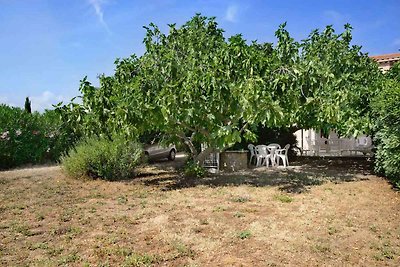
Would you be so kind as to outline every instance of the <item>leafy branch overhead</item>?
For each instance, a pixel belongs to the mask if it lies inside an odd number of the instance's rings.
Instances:
[[[359,46],[351,45],[351,26],[346,24],[343,33],[336,34],[332,26],[327,26],[323,31],[315,30],[304,40],[299,42],[294,40],[286,29],[286,24],[282,24],[275,33],[277,40],[275,45],[269,43],[247,42],[240,34],[225,39],[223,29],[219,28],[215,19],[197,15],[180,27],[170,23],[168,34],[163,33],[154,23],[145,28],[146,34],[143,42],[146,50],[143,56],[116,60],[115,74],[111,76],[100,76],[100,88],[95,88],[84,78],[81,83],[82,104],[69,104],[68,108],[59,104],[59,109],[64,109],[64,114],[72,114],[80,120],[79,129],[87,134],[104,135],[111,138],[116,133],[123,133],[134,138],[152,130],[168,135],[171,141],[181,140],[189,146],[195,159],[199,161],[212,150],[223,150],[244,138],[251,140],[255,138],[253,130],[259,124],[271,127],[280,126],[303,128],[336,129],[342,134],[355,134],[360,131],[368,131],[370,127],[369,102],[379,87],[380,73],[376,64],[365,54],[361,53]],[[195,142],[207,144],[209,149],[201,153],[196,150]]]

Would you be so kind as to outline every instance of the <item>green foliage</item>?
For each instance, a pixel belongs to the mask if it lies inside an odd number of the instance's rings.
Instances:
[[[155,264],[160,262],[160,256],[156,255],[147,254],[129,253],[130,255],[127,256],[123,265],[121,266],[131,267],[135,267],[152,266]]]
[[[65,171],[69,176],[76,178],[86,178],[112,180],[119,180],[133,177],[135,168],[140,162],[143,154],[141,146],[134,142],[130,142],[123,138],[117,137],[112,140],[103,137],[97,138],[93,137],[78,143],[76,147],[70,150],[68,156],[63,157],[62,164]]]
[[[395,80],[399,82],[400,82],[400,62],[396,62],[389,70],[385,75],[387,78]]]
[[[252,235],[252,234],[249,230],[246,230],[239,232],[237,235],[238,238],[243,240],[244,239],[250,238]]]
[[[169,25],[169,33],[165,34],[152,22],[147,28],[144,43],[147,49],[140,59],[134,55],[128,58],[116,60],[115,74],[111,76],[100,76],[100,88],[95,88],[85,77],[81,82],[82,104],[58,105],[58,109],[78,133],[88,136],[95,135],[109,137],[118,134],[136,138],[147,132],[157,132],[168,138],[166,142],[175,143],[179,140],[188,146],[196,164],[200,162],[212,151],[222,151],[244,140],[255,140],[257,126],[272,128],[289,127],[321,129],[326,132],[333,128],[341,135],[356,135],[360,132],[369,132],[371,125],[369,104],[380,84],[381,75],[375,62],[360,51],[360,47],[351,45],[351,26],[346,24],[343,33],[336,34],[332,26],[328,26],[322,31],[314,30],[305,41],[297,42],[291,36],[283,23],[276,32],[277,42],[275,46],[269,43],[248,42],[239,34],[226,39],[214,18],[208,18],[197,14],[180,28],[173,24]],[[209,149],[199,152],[195,144],[205,144]]]
[[[201,178],[205,176],[206,172],[206,170],[201,166],[197,164],[192,160],[188,160],[190,161],[187,161],[184,168],[184,172],[185,176],[190,177]]]
[[[298,105],[299,109],[295,109],[292,115],[295,119],[295,124],[300,128],[308,129],[312,128],[321,129],[324,133],[332,129],[342,135],[352,135],[356,136],[361,132],[369,133],[371,129],[370,102],[373,97],[381,86],[382,75],[378,68],[376,63],[360,50],[360,46],[350,45],[352,38],[350,25],[346,24],[344,32],[336,34],[332,26],[327,26],[321,33],[317,30],[313,31],[306,40],[302,41],[299,63],[294,65],[293,74],[297,68],[298,75],[295,81],[295,86],[301,95],[297,102],[293,101],[292,105]]]
[[[31,114],[19,108],[11,107],[4,105],[0,105],[0,169],[9,168],[30,163],[34,164],[49,161],[57,161],[60,157],[73,143],[74,139],[74,135],[69,132],[67,128],[62,127],[62,122],[57,114],[53,111],[47,111],[42,114],[35,112]]]
[[[278,194],[277,196],[276,194],[274,198],[279,201],[285,203],[290,203],[294,200],[291,196],[282,194]]]
[[[377,146],[375,168],[377,172],[386,176],[393,181],[400,187],[400,81],[393,80],[387,81],[377,97],[374,99],[372,107],[375,115],[375,142]]]

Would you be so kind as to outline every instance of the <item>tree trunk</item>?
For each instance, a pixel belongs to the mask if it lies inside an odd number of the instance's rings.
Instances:
[[[198,154],[197,150],[191,140],[191,138],[189,138],[183,133],[176,135],[184,141],[184,142],[188,147],[193,158],[195,158],[197,155]]]

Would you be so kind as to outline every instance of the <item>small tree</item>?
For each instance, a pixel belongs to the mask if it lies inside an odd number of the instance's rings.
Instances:
[[[29,97],[26,97],[24,106],[25,108],[25,112],[29,113],[33,113],[31,111],[31,100],[30,102]]]

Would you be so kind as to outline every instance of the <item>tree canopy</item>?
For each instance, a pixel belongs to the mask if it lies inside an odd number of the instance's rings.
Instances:
[[[198,163],[212,150],[223,150],[244,138],[254,141],[254,130],[259,124],[271,127],[281,127],[314,128],[326,130],[335,129],[341,134],[348,135],[370,130],[369,102],[379,87],[380,75],[377,64],[360,51],[361,47],[352,45],[351,26],[346,24],[343,32],[337,35],[331,25],[322,31],[314,30],[305,40],[295,41],[286,29],[286,23],[282,24],[275,33],[277,40],[276,44],[248,42],[239,34],[226,39],[223,29],[219,28],[215,19],[197,15],[180,27],[170,23],[168,35],[153,24],[148,25],[143,43],[147,49],[142,57],[133,56],[123,59],[117,59],[115,73],[111,76],[100,75],[100,88],[95,88],[85,77],[81,82],[82,104],[69,103],[63,107],[61,102],[58,108],[70,122],[77,121],[76,128],[88,134],[105,135],[110,137],[117,132],[136,137],[150,131],[162,132],[170,141],[183,140],[188,146]],[[209,148],[202,152],[197,151],[194,142],[205,143]]]

